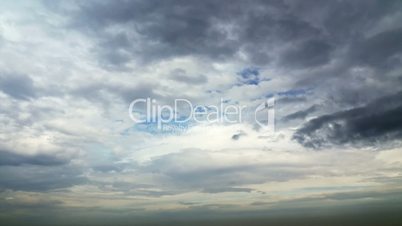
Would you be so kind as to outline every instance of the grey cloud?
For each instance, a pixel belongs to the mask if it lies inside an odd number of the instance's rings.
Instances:
[[[97,165],[92,167],[93,170],[105,173],[116,172],[120,172],[124,169],[123,167],[118,165],[119,164],[99,164]]]
[[[333,144],[337,145],[348,144],[372,144],[377,142],[397,139],[402,137],[402,91],[393,95],[387,96],[377,100],[365,106],[321,116],[311,120],[300,127],[292,137],[303,145],[310,147],[318,148],[322,146]]]
[[[179,68],[172,71],[171,72],[169,78],[170,76],[170,79],[180,82],[186,83],[192,85],[196,85],[205,83],[208,81],[206,76],[205,75],[201,75],[191,76],[187,74],[185,70]]]
[[[261,12],[254,14],[247,15],[246,19],[241,26],[246,29],[244,33],[242,33],[243,39],[249,42],[254,42],[257,44],[262,44],[267,41],[272,41],[285,43],[294,41],[295,40],[301,40],[308,39],[320,36],[321,31],[317,28],[313,27],[310,23],[289,13],[288,8],[289,6],[284,3],[280,5],[273,5],[269,2],[267,2],[261,6],[265,9],[265,12]]]
[[[144,189],[131,189],[128,191],[124,192],[125,194],[130,195],[141,196],[158,197],[172,195],[176,195],[174,194],[180,193],[176,190],[165,190],[165,189],[162,191],[155,191]]]
[[[248,193],[252,191],[253,191],[253,189],[245,188],[226,187],[222,188],[216,187],[218,188],[210,187],[212,188],[207,188],[203,190],[203,192],[208,193],[215,193],[232,192],[244,192]]]
[[[302,110],[289,114],[282,118],[283,121],[288,121],[298,119],[304,119],[310,114],[316,111],[317,111],[317,105],[314,105],[306,109]]]
[[[235,188],[242,185],[261,183],[268,181],[285,181],[296,178],[301,178],[305,175],[305,171],[301,165],[274,164],[260,165],[241,164],[225,166],[212,161],[207,153],[202,150],[183,150],[182,152],[169,154],[159,157],[140,169],[141,172],[152,172],[159,181],[161,183],[165,185],[165,188],[176,193],[186,192],[190,190],[197,190],[207,192],[217,192],[234,191],[242,192],[251,191]],[[188,164],[192,162],[212,162],[206,167],[200,167],[196,164]]]
[[[53,200],[41,199],[34,202],[25,202],[18,200],[8,200],[0,202],[0,209],[4,211],[11,209],[41,209],[39,208],[47,209],[52,208],[59,207],[63,202],[57,200]]]
[[[307,204],[309,202],[314,202],[326,200],[334,200],[341,201],[348,200],[365,199],[369,198],[372,200],[380,201],[381,200],[391,200],[396,198],[394,197],[400,197],[401,193],[400,191],[392,190],[384,192],[376,191],[357,191],[341,192],[329,193],[325,194],[325,193],[318,196],[307,197],[303,198],[297,198],[292,200],[286,201],[279,203],[279,205],[284,205],[290,204],[303,203]],[[260,203],[260,205],[273,204],[271,203]]]
[[[279,97],[281,98],[274,100],[277,102],[275,103],[282,104],[293,104],[302,102],[306,102],[307,101],[307,97],[303,95],[304,96],[289,96]]]
[[[43,154],[31,155],[22,155],[18,154],[8,151],[0,150],[0,166],[6,165],[15,166],[24,165],[26,164],[31,165],[35,165],[50,166],[67,164],[70,160],[56,156]]]
[[[302,4],[296,1],[255,1],[251,4],[243,1],[187,1],[108,1],[101,3],[93,1],[78,4],[79,9],[75,14],[71,22],[71,27],[76,28],[98,39],[98,45],[94,51],[100,53],[99,57],[113,65],[121,66],[128,62],[130,58],[146,60],[154,60],[178,56],[189,55],[205,57],[216,60],[231,58],[241,50],[254,62],[258,64],[268,64],[274,56],[278,45],[291,43],[294,47],[285,51],[284,56],[280,57],[280,65],[304,68],[323,65],[330,60],[330,53],[337,47],[344,47],[355,41],[362,39],[366,30],[374,23],[387,15],[394,13],[399,1],[390,1],[385,4],[379,1],[334,2],[326,1],[318,3],[313,1],[303,1]],[[114,26],[123,26],[134,32],[117,32],[111,33],[106,30]]]
[[[142,59],[148,60],[168,57],[176,55],[186,55],[193,54],[202,56],[206,55],[213,58],[221,58],[227,55],[233,54],[237,48],[233,41],[228,40],[227,35],[224,30],[220,29],[213,25],[213,19],[220,15],[224,9],[220,3],[212,1],[202,3],[195,1],[188,2],[144,1],[118,2],[112,1],[101,4],[93,2],[81,4],[81,10],[77,16],[77,20],[72,25],[93,34],[100,34],[107,39],[100,40],[100,51],[108,54],[115,55],[124,50],[131,57],[141,56]],[[137,37],[126,33],[109,34],[103,29],[117,24],[123,25],[139,34]],[[121,65],[128,61],[125,57],[117,57],[108,63],[117,65]],[[143,46],[139,48],[138,42]]]
[[[325,196],[325,198],[329,199],[340,200],[359,199],[369,198],[386,199],[393,199],[396,197],[401,197],[401,192],[399,191],[378,192],[372,191],[373,192],[367,191],[368,192],[361,191],[359,192],[346,192],[331,194]]]
[[[138,84],[131,86],[124,86],[116,84],[95,83],[95,84],[84,85],[73,90],[72,93],[73,94],[80,97],[83,97],[93,102],[106,102],[111,101],[103,95],[103,92],[106,92],[110,94],[115,95],[125,102],[129,103],[137,98],[145,98],[149,97],[156,98],[162,97],[154,92],[158,85],[148,83]]]
[[[127,71],[129,69],[121,65],[123,65],[129,62],[131,58],[131,55],[126,52],[122,51],[115,50],[111,49],[103,48],[101,50],[97,50],[96,52],[99,57],[99,63],[105,67],[103,68],[105,68],[112,71],[115,70],[123,71]]]
[[[31,98],[34,98],[36,95],[34,84],[32,79],[28,76],[23,74],[13,73],[6,73],[2,72],[1,74],[0,72],[0,90],[3,92],[16,99],[25,100],[27,100]]]
[[[397,0],[393,0],[385,2],[378,0],[367,0],[345,1],[319,1],[308,0],[303,2],[297,1],[290,1],[289,5],[292,12],[300,18],[304,18],[318,27],[323,29],[329,39],[336,43],[349,43],[355,40],[361,39],[365,32],[369,30],[381,19],[398,12],[398,7],[401,7],[401,2]],[[389,21],[392,23],[398,24],[398,21]]]
[[[45,191],[49,190],[54,189],[64,188],[83,183],[87,182],[87,180],[82,174],[82,170],[79,166],[69,165],[53,166],[33,165],[13,166],[5,165],[0,167],[0,190],[8,189],[26,191]]]
[[[288,4],[282,1],[256,1],[251,4],[241,1],[233,1],[229,3],[225,1],[138,1],[121,2],[107,1],[103,3],[89,2],[80,4],[79,9],[71,23],[71,28],[76,28],[96,38],[98,44],[94,51],[100,53],[99,57],[106,61],[111,65],[122,66],[127,63],[130,57],[139,60],[151,61],[177,56],[191,55],[216,60],[223,60],[232,58],[242,49],[251,60],[263,64],[271,61],[272,49],[282,43],[302,40],[306,42],[293,53],[289,53],[289,57],[296,62],[296,57],[292,58],[291,55],[311,54],[317,52],[321,53],[320,57],[313,59],[308,63],[304,57],[303,62],[297,64],[310,66],[325,62],[330,49],[326,44],[318,43],[316,38],[325,38],[322,30],[291,12]],[[134,32],[116,32],[112,34],[106,30],[114,26],[123,26]]]
[[[351,49],[351,56],[358,64],[362,64],[372,66],[387,66],[392,67],[393,64],[397,63],[401,63],[401,59],[395,58],[392,62],[392,58],[402,53],[402,27],[397,29],[385,31],[363,40]]]
[[[319,66],[328,63],[330,60],[330,54],[332,50],[332,46],[326,42],[321,40],[308,40],[298,44],[294,47],[287,50],[282,54],[280,60],[281,64],[288,67],[297,68],[304,68],[308,67]]]

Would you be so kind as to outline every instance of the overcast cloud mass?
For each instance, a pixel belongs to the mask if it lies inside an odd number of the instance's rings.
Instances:
[[[164,0],[16,1],[0,2],[0,225],[11,225],[310,225],[382,225],[395,225],[401,221],[402,199],[402,2],[398,0],[305,1],[287,0],[221,0]],[[154,98],[158,103],[173,105],[175,99],[186,99],[195,105],[244,105],[254,109],[269,98],[275,98],[275,132],[265,132],[249,113],[240,123],[201,123],[194,121],[183,124],[173,132],[159,131],[152,124],[132,122],[127,110],[136,98]],[[182,106],[177,113],[181,116],[187,112]],[[136,114],[145,114],[139,109]]]

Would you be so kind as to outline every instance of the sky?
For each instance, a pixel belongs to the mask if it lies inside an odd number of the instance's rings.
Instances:
[[[380,1],[369,0],[337,1],[256,0],[250,1],[141,0],[37,1],[7,0],[0,3],[0,221],[9,225],[264,225],[319,225],[319,223],[350,225],[397,225],[402,207],[402,3],[398,0]],[[166,110],[157,114],[154,121],[139,122],[134,120],[148,118],[144,102],[130,109],[131,101],[153,99],[153,106],[172,106],[176,100],[185,100],[198,107],[194,111],[200,114],[213,112],[213,106],[246,106],[241,120],[166,122],[164,129],[158,128],[157,121],[166,120]],[[183,102],[173,113],[180,118],[192,112]],[[259,106],[274,113],[274,119],[254,112]],[[274,123],[275,130],[267,130],[266,123]],[[216,118],[230,114],[220,112]]]

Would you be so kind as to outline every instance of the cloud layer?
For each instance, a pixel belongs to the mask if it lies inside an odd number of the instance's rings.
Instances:
[[[45,1],[38,2],[6,1],[0,3],[0,206],[0,219],[18,224],[13,217],[17,216],[43,223],[42,217],[52,213],[58,223],[68,213],[90,221],[102,216],[133,221],[132,215],[139,221],[148,217],[171,219],[182,215],[187,220],[199,217],[234,216],[262,216],[269,210],[279,215],[288,210],[296,213],[305,207],[314,212],[325,207],[336,209],[364,206],[389,207],[401,188],[402,151],[400,147],[402,132],[402,54],[401,1],[295,1],[291,0],[247,1],[184,1],[180,0],[158,1]],[[127,112],[131,100],[150,97],[160,104],[174,104],[175,98],[188,99],[195,105],[243,105],[253,109],[265,102],[267,98],[275,98],[276,132],[267,134],[256,122],[252,111],[245,112],[243,121],[236,123],[219,123],[207,124],[190,122],[172,131],[156,131],[153,124],[134,124]],[[188,113],[186,107],[180,107],[177,114]],[[144,114],[144,109],[135,109],[138,115]]]

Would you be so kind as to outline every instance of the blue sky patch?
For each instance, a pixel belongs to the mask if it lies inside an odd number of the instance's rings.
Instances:
[[[248,67],[250,68],[245,68],[241,71],[236,74],[239,75],[239,81],[242,83],[240,84],[254,85],[258,85],[260,82],[260,72],[259,68],[253,67]]]

